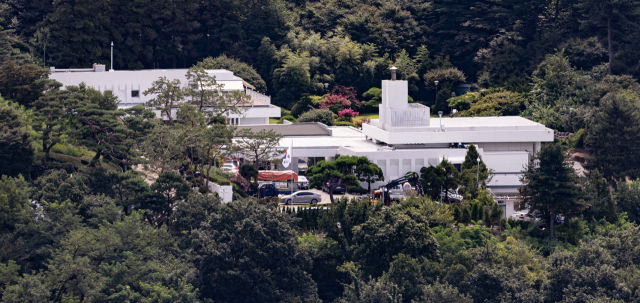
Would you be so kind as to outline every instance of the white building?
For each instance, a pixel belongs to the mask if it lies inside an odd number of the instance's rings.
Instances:
[[[521,185],[519,178],[522,171],[532,155],[540,150],[541,142],[553,142],[553,131],[540,124],[521,117],[431,118],[428,106],[407,103],[407,81],[386,80],[382,82],[382,103],[379,109],[379,119],[372,120],[370,124],[364,124],[362,130],[349,127],[327,127],[319,124],[315,130],[308,124],[280,125],[272,129],[284,135],[279,145],[285,150],[292,142],[293,148],[293,163],[297,164],[297,158],[323,157],[332,161],[336,154],[365,156],[382,169],[386,181],[372,184],[373,189],[389,181],[403,176],[408,172],[420,172],[421,167],[436,166],[445,158],[456,166],[460,167],[468,150],[459,146],[466,146],[471,143],[475,144],[482,159],[493,175],[488,187],[495,195],[504,197],[516,196]],[[513,212],[513,204],[508,201],[498,201],[505,204],[507,216]],[[263,128],[268,126],[263,125],[251,128]],[[292,168],[297,171],[297,165]]]
[[[153,82],[164,76],[169,80],[178,79],[185,88],[188,83],[186,76],[187,69],[147,70],[125,71],[105,71],[105,65],[95,64],[93,68],[83,69],[56,69],[52,66],[49,78],[61,82],[65,87],[71,85],[78,85],[83,82],[88,86],[103,92],[109,90],[118,97],[120,102],[119,107],[126,108],[145,103],[154,98],[154,94],[144,96],[143,92],[150,88]],[[216,70],[206,70],[211,76],[215,76],[216,81],[223,86],[223,91],[242,91],[252,97],[252,104],[242,105],[247,108],[243,115],[229,115],[229,123],[240,125],[267,124],[270,117],[280,117],[280,108],[271,104],[270,97],[254,91],[254,87],[228,70],[218,69]],[[175,109],[172,114],[175,119]]]

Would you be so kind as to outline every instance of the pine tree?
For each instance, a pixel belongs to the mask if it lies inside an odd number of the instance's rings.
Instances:
[[[627,91],[622,91],[607,94],[601,101],[600,111],[596,115],[593,125],[589,130],[586,142],[588,152],[592,155],[593,159],[589,161],[589,168],[593,169],[597,168],[612,185],[624,181],[626,176],[632,179],[640,178],[640,98],[635,92]]]
[[[550,240],[553,240],[554,227],[556,216],[561,215],[568,216],[576,214],[582,211],[585,207],[584,203],[578,200],[579,189],[577,185],[577,177],[571,163],[565,162],[566,154],[559,145],[552,144],[548,145],[544,145],[540,152],[534,157],[530,161],[523,174],[521,181],[524,185],[519,190],[520,194],[523,198],[523,204],[531,210],[539,210],[547,219],[550,231]]]
[[[34,103],[35,109],[34,130],[40,133],[40,140],[42,140],[42,150],[48,159],[51,148],[62,140],[63,136],[67,135],[69,131],[69,125],[67,122],[77,101],[71,92],[67,90],[61,90],[62,83],[53,81],[48,83],[45,89],[45,94]]]
[[[584,19],[580,21],[582,27],[591,26],[607,28],[607,39],[609,60],[608,73],[612,75],[612,68],[614,56],[614,49],[613,45],[614,37],[614,31],[624,32],[637,30],[638,26],[637,18],[640,18],[640,2],[636,0],[582,0],[576,5]]]

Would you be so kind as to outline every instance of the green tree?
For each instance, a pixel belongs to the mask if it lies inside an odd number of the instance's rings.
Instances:
[[[233,150],[230,146],[233,138],[235,129],[231,128],[226,125],[220,125],[218,124],[204,129],[200,134],[200,142],[198,157],[202,158],[205,162],[203,166],[206,166],[206,175],[205,186],[209,192],[209,185],[210,171],[212,167],[215,167],[218,157],[225,152],[230,152]],[[266,143],[272,142],[263,138],[261,142]],[[259,149],[263,147],[252,145],[250,145]]]
[[[443,159],[438,166],[439,169],[444,172],[442,179],[442,188],[445,192],[444,200],[448,202],[449,197],[448,195],[450,190],[454,190],[457,189],[460,183],[460,174],[457,168],[450,162],[444,158]]]
[[[67,134],[69,130],[69,126],[67,121],[70,117],[70,113],[77,102],[73,95],[67,90],[61,90],[62,84],[56,81],[47,84],[44,95],[34,103],[35,111],[35,115],[33,129],[40,133],[39,139],[42,141],[42,150],[48,158],[51,148],[56,144],[62,141],[63,136]]]
[[[307,173],[310,177],[310,187],[327,187],[331,203],[335,202],[333,195],[334,188],[340,185],[356,182],[354,173],[357,173],[357,166],[359,159],[362,166],[370,165],[369,159],[360,159],[361,157],[355,156],[339,156],[333,161],[321,161],[307,169]]]
[[[171,113],[175,104],[184,100],[185,98],[185,92],[181,85],[180,79],[169,80],[165,77],[161,77],[152,83],[152,86],[143,93],[146,96],[153,93],[155,97],[148,101],[147,106],[152,107],[162,112],[162,116],[166,116],[169,125],[173,125],[174,118]]]
[[[335,126],[335,118],[333,113],[328,109],[313,109],[306,112],[301,115],[297,120],[299,122],[319,122],[324,124],[328,126]]]
[[[150,170],[159,173],[169,170],[178,166],[178,162],[185,150],[185,148],[180,141],[183,137],[183,132],[181,129],[159,124],[151,132],[146,135],[140,146],[141,152],[145,159],[145,167]]]
[[[28,222],[33,216],[33,210],[28,198],[28,183],[21,176],[17,178],[13,178],[2,175],[0,182],[0,235],[15,230],[17,224],[23,224]]]
[[[421,261],[428,260],[435,260],[439,259],[438,244],[432,234],[427,217],[409,207],[404,207],[400,204],[390,208],[383,212],[379,212],[372,216],[363,224],[354,227],[354,254],[365,272],[375,277],[379,276],[387,269],[395,256],[401,253]]]
[[[251,65],[223,54],[215,58],[209,57],[205,58],[196,64],[196,67],[207,69],[225,69],[230,71],[251,85],[254,86],[257,91],[265,93],[267,89],[266,83]]]
[[[90,165],[95,166],[102,158],[121,166],[124,171],[131,163],[129,158],[130,146],[127,138],[131,130],[124,124],[120,122],[119,117],[125,114],[124,112],[116,111],[118,101],[116,97],[109,91],[102,93],[81,83],[78,88],[73,87],[67,88],[77,95],[78,102],[72,116],[76,124],[76,128],[73,132],[76,138],[80,139],[88,148],[96,153]]]
[[[569,162],[565,162],[565,154],[561,147],[557,145],[545,145],[538,154],[533,157],[524,171],[521,180],[523,185],[519,190],[520,194],[523,198],[523,204],[531,210],[538,210],[546,217],[549,225],[550,233],[550,240],[553,240],[555,219],[557,215],[563,215],[567,217],[578,213],[584,209],[584,205],[582,201],[578,201],[578,191],[577,180],[574,169]]]
[[[634,180],[630,185],[625,182],[618,184],[618,190],[615,194],[615,202],[617,210],[621,212],[626,212],[631,222],[637,222],[640,218],[640,180]]]
[[[628,91],[607,94],[601,101],[601,107],[594,120],[593,126],[589,128],[586,142],[587,150],[593,157],[589,162],[589,167],[598,169],[612,185],[625,180],[625,176],[634,179],[640,177],[640,163],[638,159],[640,151],[640,97],[635,93]]]
[[[613,0],[581,0],[576,5],[582,15],[581,27],[602,27],[606,26],[607,30],[608,53],[609,57],[608,73],[612,74],[612,68],[614,56],[613,44],[614,36],[614,31],[634,30],[638,28],[637,20],[640,16],[640,5],[637,1],[627,0],[611,1]]]
[[[43,86],[46,81],[37,81],[45,78],[48,72],[34,65],[24,64],[26,65],[17,65],[11,60],[6,60],[0,67],[0,95],[7,99],[15,102],[26,107],[30,107],[35,101],[43,95]]]
[[[253,162],[254,166],[260,170],[269,168],[271,160],[279,156],[284,150],[276,148],[278,147],[283,136],[272,130],[261,130],[255,133],[248,128],[243,128],[237,132],[236,137],[238,137],[236,144],[237,148],[244,154],[248,160]]]
[[[34,150],[29,132],[23,129],[23,122],[19,111],[13,108],[0,104],[0,175],[17,176],[21,174],[28,176],[30,172],[34,159]],[[0,97],[0,102],[4,101]]]
[[[367,188],[368,192],[371,193],[371,182],[384,181],[384,176],[382,170],[375,164],[370,162],[368,158],[364,157],[360,157],[357,164],[356,173],[359,178],[359,180],[363,182],[367,182],[368,187]]]
[[[439,199],[441,193],[443,189],[444,182],[445,176],[445,171],[439,167],[436,167],[431,165],[428,167],[424,167],[420,169],[421,177],[421,182],[426,194],[432,199]]]
[[[200,274],[198,278],[204,298],[215,298],[221,301],[249,301],[259,298],[263,302],[280,302],[289,296],[298,298],[305,301],[317,301],[315,284],[307,272],[311,266],[311,261],[299,247],[292,226],[294,222],[292,217],[275,209],[261,206],[251,201],[234,201],[221,205],[215,213],[210,214],[200,228],[192,231],[191,236],[194,263]]]
[[[460,182],[463,186],[461,190],[463,194],[469,198],[474,198],[478,196],[480,188],[486,188],[486,183],[489,178],[489,171],[480,156],[475,145],[474,144],[470,144],[466,153],[464,162],[462,163],[461,168]]]
[[[78,174],[72,175],[63,170],[49,170],[33,182],[33,187],[30,193],[30,199],[42,203],[46,202],[53,203],[61,203],[68,200],[74,203],[80,203],[85,195],[89,192],[89,188],[85,184],[82,176]]]
[[[171,171],[167,172],[162,172],[150,188],[151,192],[147,197],[143,198],[140,208],[146,210],[144,214],[146,221],[156,228],[160,228],[169,218],[173,212],[177,204],[185,199],[191,191],[191,189],[187,182],[177,173]]]

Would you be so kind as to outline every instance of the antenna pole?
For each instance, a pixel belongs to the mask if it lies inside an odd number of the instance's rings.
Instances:
[[[110,71],[114,71],[113,66],[113,41],[111,43],[111,62]]]

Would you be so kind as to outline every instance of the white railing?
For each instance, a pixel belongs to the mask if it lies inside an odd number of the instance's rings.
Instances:
[[[394,127],[404,127],[425,126],[429,126],[430,120],[430,111],[429,107],[424,106],[420,104],[409,104],[409,108],[404,109],[400,109],[390,108],[390,112],[388,118],[390,125]]]
[[[267,104],[271,104],[271,100],[270,96],[267,96],[260,93],[247,88],[246,90],[246,94],[248,95],[254,100]]]

